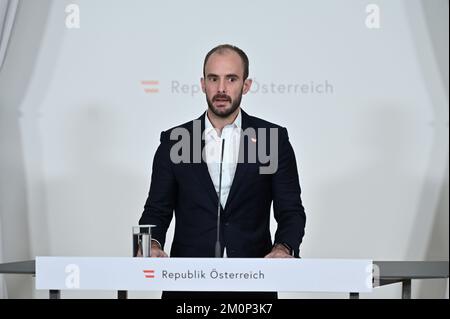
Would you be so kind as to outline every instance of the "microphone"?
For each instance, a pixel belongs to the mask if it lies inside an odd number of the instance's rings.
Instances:
[[[220,228],[221,208],[221,199],[222,169],[224,150],[225,141],[226,140],[222,139],[221,152],[220,166],[219,179],[218,203],[217,224],[217,236],[215,248],[215,257],[217,258],[221,258],[222,256],[221,250],[220,235]]]

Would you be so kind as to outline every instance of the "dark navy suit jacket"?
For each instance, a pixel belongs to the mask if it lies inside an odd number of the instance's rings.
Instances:
[[[228,257],[263,257],[271,251],[272,245],[270,230],[270,212],[272,202],[277,228],[273,241],[287,244],[293,249],[295,257],[299,255],[299,247],[303,237],[306,218],[300,195],[301,193],[295,156],[286,129],[277,125],[249,115],[242,110],[242,130],[251,134],[241,134],[241,146],[239,152],[243,152],[245,161],[237,164],[236,171],[225,207],[221,212],[221,226],[220,233],[222,248],[226,245]],[[200,155],[201,163],[194,163],[194,145],[204,147],[205,142],[201,135],[205,126],[205,112],[195,121],[191,121],[161,133],[161,142],[154,157],[150,191],[139,223],[157,225],[152,230],[152,237],[157,240],[164,246],[167,229],[175,213],[175,232],[170,254],[173,257],[214,257],[217,231],[217,216],[218,196],[211,180],[207,165]],[[277,130],[278,156],[278,167],[274,174],[260,174],[259,167],[270,165],[256,155],[256,163],[248,154],[251,143],[255,143],[257,151],[265,144],[267,154],[275,150],[269,138],[271,128]],[[172,163],[170,156],[171,146],[179,146],[180,136],[175,141],[169,137],[175,128],[185,128],[189,133],[189,147],[179,150],[178,154],[187,156],[191,159],[185,163]],[[264,138],[262,134],[266,135],[266,143],[261,143]]]

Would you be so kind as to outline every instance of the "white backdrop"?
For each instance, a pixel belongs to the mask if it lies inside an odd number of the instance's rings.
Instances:
[[[416,0],[378,1],[237,1],[172,1],[66,0],[62,1],[22,1],[0,80],[0,100],[2,143],[1,209],[3,262],[30,259],[37,255],[94,256],[129,256],[131,249],[131,226],[137,224],[148,192],[153,155],[158,145],[161,131],[199,116],[207,107],[199,86],[204,55],[216,44],[232,43],[246,51],[250,59],[250,75],[256,82],[252,92],[243,98],[242,107],[249,113],[287,127],[297,158],[307,217],[306,234],[301,249],[304,258],[371,258],[377,260],[448,260],[448,70],[448,2],[436,0],[430,4]],[[33,280],[11,277],[6,278],[9,297],[45,297],[39,293],[31,295]],[[434,281],[414,289],[414,297],[444,297],[447,282]],[[366,24],[366,5],[374,2],[380,9],[380,29],[369,29]],[[65,7],[76,3],[80,10],[80,28],[67,29]],[[398,297],[400,288],[392,285],[363,298]],[[115,293],[97,292],[88,294],[66,293],[67,297],[113,297]],[[346,297],[342,295],[282,294],[282,297]],[[159,297],[155,294],[134,293],[133,297]],[[295,85],[307,85],[308,91],[294,90]],[[165,247],[170,249],[173,223]],[[158,92],[146,92],[145,88],[157,88]],[[324,83],[328,90],[318,92]]]

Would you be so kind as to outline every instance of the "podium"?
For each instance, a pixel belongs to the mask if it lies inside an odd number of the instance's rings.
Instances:
[[[268,291],[291,292],[342,292],[349,293],[351,298],[358,298],[360,293],[370,293],[374,287],[402,282],[402,298],[411,298],[411,279],[449,278],[449,262],[403,261],[375,261],[356,259],[288,259],[236,258],[221,259],[217,258],[168,258],[94,257],[37,257],[35,261],[0,264],[0,273],[7,273],[36,275],[36,289],[50,290],[50,299],[59,298],[61,290],[118,290],[118,298],[126,298],[126,291],[132,290],[162,291]]]

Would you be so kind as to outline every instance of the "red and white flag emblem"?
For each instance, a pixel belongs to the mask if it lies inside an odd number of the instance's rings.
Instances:
[[[154,270],[143,270],[145,277],[146,278],[155,278],[154,274]]]

